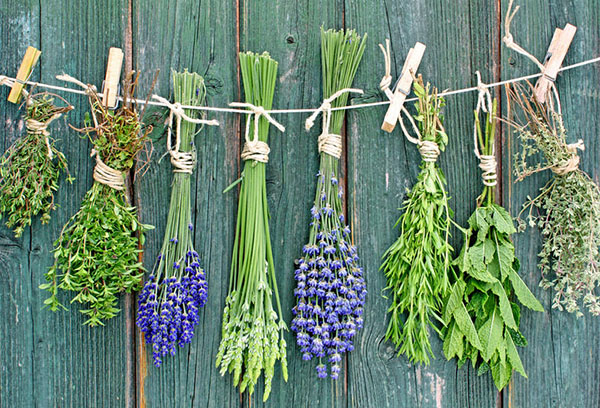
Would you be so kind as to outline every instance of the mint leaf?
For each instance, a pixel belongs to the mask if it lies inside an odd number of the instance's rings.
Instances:
[[[543,312],[544,308],[543,307],[517,273],[511,268],[511,271],[508,276],[513,287],[516,296],[521,304],[530,309],[536,311]]]
[[[482,352],[482,357],[485,361],[489,361],[497,348],[502,336],[503,327],[502,322],[497,309],[494,309],[487,320],[479,330],[478,333],[483,347]]]
[[[493,210],[492,219],[494,225],[498,231],[503,234],[510,235],[516,232],[512,218],[508,212],[502,207],[496,204],[492,205]]]
[[[512,308],[509,300],[504,289],[500,283],[498,282],[492,286],[492,291],[498,296],[499,300],[499,307],[501,316],[507,326],[513,329],[517,330],[518,328],[516,323],[514,319]]]
[[[528,378],[525,371],[521,360],[515,345],[513,341],[511,336],[506,336],[506,344],[507,354],[508,360],[514,369],[515,370],[520,373],[523,377]]]

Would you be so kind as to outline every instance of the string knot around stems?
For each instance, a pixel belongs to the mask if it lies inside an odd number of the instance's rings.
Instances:
[[[108,186],[116,190],[120,191],[124,190],[125,186],[125,180],[122,172],[112,168],[104,163],[95,149],[92,149],[91,156],[96,156],[96,164],[94,168],[93,177],[94,180],[100,183]]]
[[[245,142],[241,155],[242,161],[251,160],[263,163],[267,163],[270,149],[267,143],[259,140],[259,128],[260,118],[264,117],[269,123],[273,125],[282,132],[285,132],[285,127],[274,119],[270,115],[262,106],[256,106],[250,103],[238,102],[231,102],[229,105],[233,107],[240,107],[249,109],[251,111],[246,121]],[[254,130],[253,139],[250,139],[250,123],[253,115],[254,117]]]
[[[474,124],[473,137],[475,149],[474,150],[476,157],[480,160],[479,167],[482,171],[482,179],[484,186],[493,187],[497,185],[497,162],[494,152],[494,146],[492,146],[492,155],[480,154],[478,143],[478,119]],[[488,114],[488,120],[492,123],[493,105],[491,94],[489,90],[489,86],[482,82],[480,72],[476,70],[478,98],[475,112],[478,118],[479,112],[482,111]],[[481,149],[485,149],[483,145]]]
[[[357,93],[361,94],[364,92],[360,89],[348,88],[344,88],[339,90],[323,101],[319,108],[317,108],[305,122],[305,129],[310,130],[314,124],[314,122],[319,113],[322,113],[323,122],[322,127],[322,132],[318,139],[318,149],[319,153],[325,153],[337,159],[341,158],[342,150],[342,139],[341,135],[335,134],[329,132],[331,117],[332,106],[331,105],[333,101],[345,93]]]
[[[49,139],[50,132],[46,129],[50,123],[54,120],[61,116],[60,114],[55,114],[46,121],[44,122],[36,120],[32,118],[27,118],[25,121],[27,132],[33,134],[38,134],[44,136],[46,147],[47,145],[48,156],[51,160],[53,158],[53,154]]]
[[[585,150],[585,146],[583,140],[579,139],[577,143],[569,144],[567,146],[567,150],[569,151],[570,155],[569,159],[565,162],[561,164],[551,167],[551,169],[555,174],[563,176],[578,169],[580,161],[580,157],[577,153],[577,149],[581,150]]]
[[[426,162],[436,162],[441,152],[437,143],[433,141],[423,140],[419,140],[417,143],[418,149],[423,161]]]
[[[479,167],[482,171],[482,180],[484,185],[489,187],[493,187],[497,185],[497,163],[495,155],[479,155],[480,162]]]
[[[173,103],[158,95],[153,95],[153,98],[168,107],[170,111],[167,128],[167,148],[170,155],[170,160],[173,166],[173,172],[191,174],[196,165],[196,154],[194,150],[188,152],[180,151],[181,138],[180,134],[181,130],[181,124],[182,120],[195,124],[215,126],[219,126],[219,122],[215,120],[210,120],[194,118],[187,115],[181,103],[177,102]],[[175,145],[172,147],[172,130],[174,117],[176,118]]]

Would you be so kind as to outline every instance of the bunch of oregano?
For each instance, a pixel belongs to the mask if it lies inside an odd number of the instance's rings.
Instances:
[[[417,114],[415,118],[420,134],[418,142],[423,159],[417,181],[403,203],[403,213],[395,225],[400,227],[400,235],[396,242],[386,251],[381,268],[387,277],[387,288],[393,301],[388,310],[390,319],[385,337],[393,342],[400,354],[405,354],[411,361],[428,364],[432,354],[429,336],[429,327],[436,329],[435,322],[440,320],[442,301],[447,294],[450,287],[449,276],[452,248],[449,243],[452,211],[449,207],[444,174],[435,161],[436,155],[423,149],[434,149],[437,145],[437,153],[443,151],[449,140],[443,126],[442,108],[445,104],[443,98],[439,97],[436,89],[424,85],[421,76],[414,81],[413,89],[418,99],[416,106]]]
[[[269,216],[265,176],[266,164],[255,160],[245,160],[242,175],[236,229],[228,294],[222,320],[222,337],[216,361],[222,375],[228,372],[233,373],[235,386],[239,385],[241,393],[248,388],[250,395],[264,369],[264,402],[269,398],[276,360],[280,360],[284,379],[287,380],[286,343],[282,334],[287,328],[283,320],[276,279],[268,222]],[[272,107],[278,64],[266,52],[260,55],[248,51],[239,54],[242,77],[246,102],[268,109]],[[258,140],[264,143],[268,141],[269,122],[263,118],[259,118]],[[277,312],[273,307],[273,294],[277,305]],[[248,126],[253,133],[254,125]],[[253,134],[248,138],[253,141]]]
[[[95,172],[95,181],[83,200],[80,209],[66,224],[54,245],[55,263],[46,274],[47,283],[39,287],[50,292],[50,297],[43,302],[54,311],[62,306],[57,297],[59,289],[76,292],[71,302],[85,303],[88,308],[80,311],[89,318],[84,323],[92,326],[103,325],[103,320],[114,317],[120,311],[116,306],[120,292],[131,292],[139,288],[143,274],[143,268],[138,256],[144,241],[143,232],[153,227],[139,223],[136,214],[136,209],[129,203],[125,187],[117,189],[98,181],[96,174],[99,165],[97,161]],[[125,91],[124,103],[114,111],[107,109],[93,90],[88,90],[94,124],[83,129],[93,145],[93,152],[104,164],[125,176],[132,167],[138,153],[144,148],[150,128],[143,130],[132,100],[137,78],[133,81],[130,73],[123,87]]]
[[[50,211],[56,207],[54,200],[54,193],[58,188],[59,179],[62,172],[67,172],[67,180],[72,183],[72,178],[68,175],[67,164],[64,154],[55,147],[55,141],[50,137],[49,132],[46,128],[51,122],[72,109],[70,105],[63,107],[54,105],[54,99],[53,95],[46,93],[27,96],[26,104],[26,111],[24,119],[27,131],[25,136],[17,140],[4,154],[0,160],[0,217],[7,217],[6,226],[14,229],[15,237],[20,237],[26,226],[31,225],[32,218],[41,213],[40,219],[43,225],[50,220]]]
[[[567,135],[561,114],[555,111],[551,104],[541,105],[532,94],[532,87],[530,83],[527,87],[516,85],[509,89],[510,97],[521,109],[524,124],[516,127],[516,132],[523,149],[515,155],[515,175],[519,181],[532,174],[548,169],[552,170],[553,175],[535,198],[528,198],[519,215],[519,229],[524,231],[526,224],[521,217],[525,214],[529,226],[540,228],[543,238],[542,248],[539,254],[539,265],[543,278],[540,285],[546,289],[553,287],[555,291],[552,307],[582,316],[581,306],[585,306],[594,315],[600,315],[600,300],[596,290],[600,276],[598,267],[600,260],[600,189],[591,177],[579,168],[579,157],[575,149],[583,149],[583,142],[567,144]],[[533,158],[539,159],[536,165],[528,162]]]
[[[510,237],[515,231],[511,215],[501,206],[495,203],[495,186],[486,184],[478,201],[478,206],[468,221],[469,227],[466,232],[464,245],[454,264],[457,273],[450,293],[445,302],[442,316],[445,326],[442,330],[443,350],[447,360],[457,357],[459,368],[470,358],[474,368],[479,363],[479,374],[490,370],[496,387],[500,390],[508,384],[514,370],[527,377],[516,347],[528,344],[519,329],[520,317],[520,306],[512,300],[513,296],[524,306],[537,311],[543,311],[542,306],[518,275],[519,262],[515,255],[515,249]],[[495,98],[482,131],[478,111],[474,112],[478,143],[481,148],[482,155],[493,155],[497,103]]]

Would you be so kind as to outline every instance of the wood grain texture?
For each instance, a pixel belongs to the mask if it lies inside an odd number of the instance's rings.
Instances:
[[[443,407],[450,406],[466,406],[477,400],[476,406],[493,407],[498,395],[489,376],[478,377],[469,366],[458,371],[455,360],[446,362],[438,336],[432,332],[432,344],[436,359],[428,367],[410,365],[405,356],[397,357],[392,344],[384,340],[387,327],[389,300],[384,298],[385,276],[379,269],[382,254],[398,238],[398,230],[393,227],[400,214],[398,210],[406,196],[406,189],[414,185],[419,170],[420,158],[417,148],[404,137],[399,128],[389,135],[380,129],[385,110],[376,108],[350,111],[347,133],[348,153],[349,212],[352,216],[352,229],[366,273],[369,293],[366,307],[365,328],[359,336],[357,348],[349,357],[349,407],[403,406]],[[346,0],[346,25],[361,32],[368,31],[370,39],[356,85],[367,90],[367,94],[362,100],[374,99],[378,93],[378,84],[384,73],[383,57],[376,45],[390,38],[392,53],[392,73],[395,82],[409,49],[418,41],[425,43],[427,48],[419,71],[424,79],[441,90],[472,86],[475,81],[475,70],[480,69],[484,80],[491,81],[496,73],[492,62],[496,51],[496,12],[493,4],[462,0],[449,7],[447,1],[417,2],[410,7],[403,7],[399,2],[387,1],[375,9],[370,1]],[[472,126],[476,94],[448,97],[444,114],[449,143],[439,162],[447,177],[451,208],[455,209],[455,221],[464,226],[475,206],[475,199],[480,194],[481,184],[476,158],[473,153]],[[455,229],[452,244],[459,251],[462,237]],[[413,103],[408,103],[409,110],[413,112]]]
[[[198,164],[192,182],[192,207],[195,230],[195,247],[203,261],[209,285],[208,301],[200,313],[200,321],[191,344],[179,349],[175,357],[164,357],[162,366],[157,369],[152,365],[151,350],[144,348],[140,337],[138,354],[139,406],[155,407],[196,406],[220,407],[240,405],[240,397],[233,387],[229,376],[221,377],[215,365],[215,358],[220,340],[222,312],[227,291],[237,203],[236,193],[221,194],[223,190],[239,176],[239,117],[229,114],[210,114],[210,118],[219,120],[221,127],[205,127],[196,138]],[[134,66],[144,74],[142,93],[147,92],[155,70],[160,68],[160,75],[154,93],[168,97],[172,92],[171,69],[196,71],[204,77],[209,88],[209,104],[216,106],[226,106],[229,102],[240,99],[237,82],[236,21],[236,5],[233,0],[225,3],[218,1],[139,1],[134,3]],[[144,256],[145,267],[151,271],[162,244],[170,198],[172,173],[168,158],[161,159],[166,151],[166,132],[162,125],[167,116],[165,109],[149,109],[145,121],[156,126],[152,134],[155,149],[149,171],[136,182],[137,201],[143,222],[154,224],[157,228],[148,235]],[[136,326],[137,337],[142,336]]]
[[[543,407],[591,407],[600,405],[600,390],[596,382],[600,372],[598,340],[600,333],[600,320],[586,312],[584,316],[578,319],[572,314],[551,309],[552,290],[545,291],[538,287],[541,277],[537,264],[537,254],[541,248],[540,232],[528,228],[524,233],[518,235],[515,241],[517,255],[521,260],[521,275],[545,307],[545,314],[526,311],[522,317],[523,333],[530,343],[521,353],[529,379],[516,375],[505,392],[505,406],[510,407],[538,406]],[[521,7],[513,23],[515,41],[538,58],[543,59],[555,28],[571,23],[579,27],[564,64],[569,64],[595,57],[600,53],[599,37],[600,17],[597,2],[589,0],[579,0],[562,3],[528,0],[519,2]],[[600,153],[597,130],[600,119],[600,109],[598,88],[600,69],[596,64],[561,73],[556,82],[561,98],[564,119],[570,144],[580,138],[585,141],[585,152],[580,152],[582,169],[588,172],[597,182],[600,174],[597,159]],[[512,214],[517,215],[527,195],[534,196],[550,177],[550,172],[545,172],[505,189],[505,201],[510,204]],[[502,52],[502,76],[506,78],[536,72],[537,68],[523,57],[503,47]],[[505,131],[504,149],[505,177],[507,188],[513,166],[512,157],[519,147],[515,138]],[[509,2],[502,1],[504,11]]]

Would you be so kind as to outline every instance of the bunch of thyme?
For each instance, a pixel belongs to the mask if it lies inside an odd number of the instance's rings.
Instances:
[[[283,377],[287,382],[286,344],[283,334],[287,327],[281,318],[282,314],[276,279],[268,222],[269,216],[265,176],[266,162],[254,160],[250,157],[246,157],[242,174],[236,227],[228,294],[223,314],[222,337],[216,361],[222,375],[229,371],[234,377],[234,386],[240,386],[241,393],[246,389],[252,394],[259,377],[264,369],[264,401],[268,400],[276,361],[280,359]],[[268,110],[272,107],[278,64],[266,52],[260,55],[250,52],[239,53],[242,77],[246,102]],[[253,134],[255,126],[248,125],[248,129],[252,129],[252,135],[248,135],[248,140],[258,140],[264,149],[268,140],[269,122],[258,114],[247,120],[259,120],[257,136]],[[273,293],[277,304],[277,312],[273,307]],[[247,140],[244,152],[250,148]]]
[[[137,324],[144,334],[146,342],[152,345],[154,365],[158,367],[162,364],[162,357],[168,354],[175,355],[177,344],[181,347],[191,342],[194,335],[194,327],[199,321],[198,310],[205,305],[207,298],[207,284],[205,272],[200,266],[199,256],[193,246],[193,234],[194,228],[191,215],[191,169],[185,172],[175,162],[170,203],[166,228],[162,247],[155,266],[139,296]],[[180,73],[173,71],[174,101],[182,105],[195,106],[202,105],[205,101],[206,89],[203,77],[195,73],[191,73],[187,71]],[[178,126],[175,155],[171,157],[176,161],[180,152],[191,154],[193,166],[195,154],[194,140],[196,124],[183,120]],[[184,114],[194,119],[197,110],[186,109]]]
[[[474,368],[479,363],[479,374],[490,371],[497,388],[501,390],[508,384],[514,370],[527,377],[516,346],[526,346],[527,342],[519,329],[521,310],[519,304],[511,300],[514,296],[524,306],[535,311],[544,311],[542,306],[519,276],[519,262],[515,255],[515,249],[510,237],[516,232],[510,214],[501,206],[495,203],[496,163],[493,152],[497,104],[494,98],[488,113],[484,131],[482,131],[478,111],[475,111],[476,142],[481,148],[481,167],[484,172],[484,190],[478,200],[478,206],[469,219],[469,227],[465,235],[465,242],[461,252],[454,263],[457,273],[450,293],[445,303],[442,317],[445,325],[442,332],[444,354],[448,360],[457,357],[459,368],[470,359]]]
[[[400,236],[384,255],[384,261],[381,267],[387,278],[387,289],[392,297],[392,303],[389,309],[390,319],[385,338],[391,340],[398,350],[398,354],[405,354],[411,361],[428,364],[432,353],[429,336],[429,327],[437,329],[434,322],[439,319],[443,300],[446,296],[450,287],[449,279],[452,248],[449,243],[452,211],[449,207],[444,174],[436,163],[437,157],[447,144],[448,138],[443,127],[441,109],[445,104],[443,98],[439,97],[435,88],[424,86],[421,76],[414,81],[413,90],[418,99],[416,104],[417,114],[414,118],[418,124],[419,139],[414,141],[418,145],[422,158],[418,179],[403,204],[403,213],[395,225],[400,225]]]
[[[114,111],[107,109],[102,103],[95,91],[89,86],[88,91],[94,125],[83,129],[93,145],[92,154],[96,154],[96,166],[94,170],[94,183],[84,198],[79,211],[66,223],[54,245],[55,263],[45,275],[48,282],[39,286],[51,293],[44,303],[54,311],[63,306],[57,298],[59,289],[76,292],[71,302],[86,303],[88,308],[80,311],[89,318],[84,322],[90,326],[103,325],[103,320],[114,317],[120,311],[116,306],[120,292],[131,292],[139,288],[143,274],[143,267],[138,258],[144,239],[143,232],[153,227],[139,223],[135,210],[128,201],[124,178],[133,165],[138,153],[144,148],[150,128],[143,131],[139,117],[132,103],[137,77],[133,81],[130,73],[124,85],[125,96],[123,105]]]
[[[56,207],[54,201],[54,193],[58,188],[59,179],[62,172],[66,172],[68,182],[73,180],[68,173],[67,164],[64,154],[55,147],[55,141],[51,138],[47,127],[51,122],[72,109],[70,105],[63,107],[54,105],[54,96],[66,103],[65,99],[46,93],[27,96],[26,104],[25,122],[27,136],[18,139],[4,154],[0,160],[0,217],[7,217],[6,226],[14,229],[15,237],[20,237],[26,226],[31,225],[32,218],[41,213],[41,220],[42,224],[48,223],[50,219],[50,211]]]
[[[579,157],[575,150],[585,148],[582,141],[572,144],[566,144],[567,135],[561,114],[554,110],[551,103],[542,106],[535,98],[532,85],[515,85],[509,89],[509,96],[521,109],[525,123],[516,127],[516,133],[522,145],[522,150],[515,155],[515,173],[518,182],[530,175],[548,169],[552,170],[553,175],[535,198],[528,198],[519,214],[519,230],[525,230],[526,224],[522,217],[525,213],[529,226],[540,228],[543,238],[542,248],[539,254],[539,266],[543,277],[540,285],[545,289],[553,287],[555,291],[552,307],[582,316],[581,305],[585,306],[592,315],[600,315],[600,300],[596,291],[600,277],[598,267],[600,256],[598,249],[600,245],[600,189],[591,177],[579,168]],[[531,157],[541,158],[537,164],[529,164]]]
[[[326,361],[331,364],[331,378],[337,379],[341,370],[340,364],[343,353],[354,350],[352,338],[363,325],[363,307],[366,295],[366,287],[362,269],[358,264],[357,248],[352,244],[350,227],[345,223],[342,201],[343,190],[339,182],[339,158],[326,151],[320,151],[320,168],[317,174],[317,185],[310,226],[309,240],[303,249],[304,256],[297,261],[298,267],[295,272],[296,288],[294,293],[298,301],[293,309],[294,318],[291,327],[296,334],[297,343],[301,348],[304,360],[318,358],[319,362],[316,368],[318,377],[323,378],[327,377]],[[323,84],[324,97],[329,98],[339,90],[350,87],[364,52],[366,36],[362,38],[353,30],[339,31],[321,29]],[[341,132],[345,111],[322,112],[330,116],[330,132],[336,136]],[[345,106],[348,94],[343,94],[330,103],[332,107]],[[323,129],[324,135],[329,130]]]

